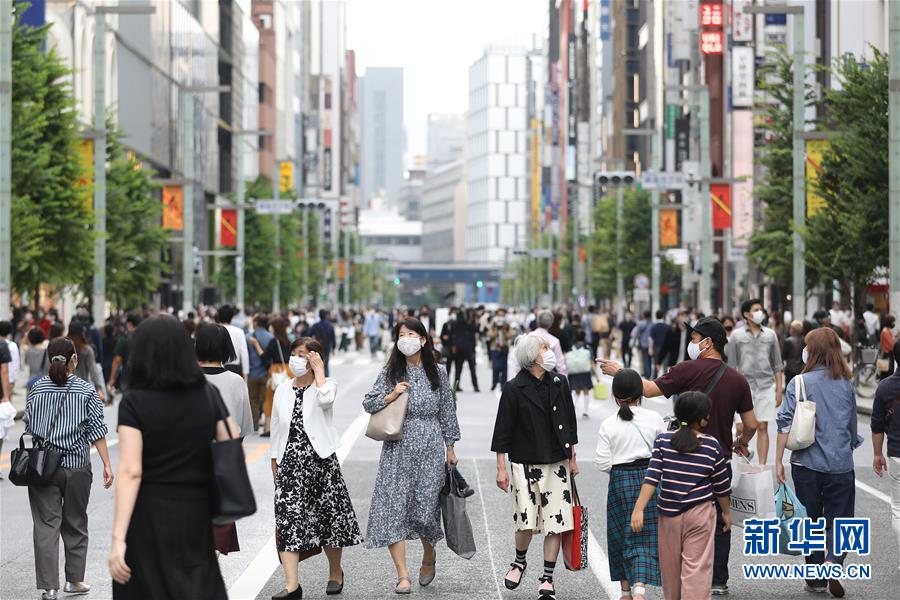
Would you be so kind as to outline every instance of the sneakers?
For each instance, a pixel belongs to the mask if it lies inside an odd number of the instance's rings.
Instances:
[[[804,586],[804,591],[815,594],[823,594],[828,591],[828,587],[820,587],[812,586],[808,584]]]
[[[75,595],[79,595],[86,594],[91,591],[91,586],[83,582],[76,583],[66,582],[63,590],[66,594]]]
[[[57,600],[58,596],[58,590],[54,589],[48,589],[43,592],[41,596],[42,600]]]
[[[729,594],[728,586],[724,584],[713,584],[711,590],[711,595],[716,596],[723,596]]]

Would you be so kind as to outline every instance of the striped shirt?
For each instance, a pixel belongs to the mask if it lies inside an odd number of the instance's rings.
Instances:
[[[104,420],[103,407],[95,388],[90,384],[70,374],[68,378],[67,388],[58,386],[47,376],[42,377],[29,392],[24,417],[27,432],[46,441],[62,453],[60,466],[66,468],[80,468],[89,465],[90,445],[97,440],[106,436],[108,431]],[[48,431],[58,408],[59,413],[52,431]]]
[[[643,483],[659,487],[657,506],[662,516],[676,516],[703,502],[713,501],[713,496],[728,496],[731,492],[726,462],[720,445],[716,439],[706,434],[701,434],[699,438],[700,444],[693,453],[680,453],[671,446],[671,439],[675,432],[665,432],[658,435],[655,441],[650,463]]]

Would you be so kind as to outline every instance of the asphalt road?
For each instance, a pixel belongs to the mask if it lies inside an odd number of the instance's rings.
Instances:
[[[475,533],[478,552],[469,562],[454,555],[442,543],[438,548],[437,576],[433,584],[425,589],[414,585],[414,594],[424,598],[471,599],[535,597],[541,549],[537,539],[529,554],[531,566],[519,591],[508,592],[501,580],[513,555],[510,499],[494,485],[495,463],[489,448],[498,394],[487,391],[490,374],[483,356],[478,362],[482,393],[463,392],[458,397],[458,411],[463,438],[457,446],[461,469],[477,492],[468,502],[468,510]],[[231,599],[267,598],[284,587],[274,548],[273,488],[268,458],[268,440],[251,435],[244,444],[259,508],[258,513],[237,523],[242,551],[219,558]],[[334,421],[344,441],[339,456],[363,532],[381,446],[363,435],[366,420],[361,411],[362,397],[374,380],[382,359],[353,352],[333,358],[332,373],[339,385]],[[609,581],[606,553],[605,510],[607,476],[592,467],[592,459],[597,429],[602,419],[615,411],[609,400],[592,402],[589,419],[579,421],[580,492],[591,520],[590,568],[573,574],[557,567],[557,589],[559,598],[591,600],[619,597],[618,584]],[[847,582],[848,598],[899,599],[898,545],[890,527],[889,484],[873,474],[868,418],[860,415],[860,431],[868,442],[855,453],[857,485],[856,516],[872,518],[872,554],[867,557],[851,557],[847,561],[871,564],[872,576],[869,581]],[[26,491],[0,481],[0,600],[40,598],[34,584],[31,520]],[[86,580],[95,587],[88,598],[111,598],[111,584],[106,565],[113,509],[113,491],[101,488],[99,459],[94,455],[94,483],[89,509],[91,535]],[[344,552],[346,584],[343,597],[356,600],[394,597],[395,574],[387,549],[369,550],[357,546]],[[799,558],[745,559],[742,555],[742,529],[734,528],[731,565],[731,598],[761,599],[814,597],[804,592],[800,581],[752,581],[744,580],[739,567],[744,561],[799,563]],[[305,598],[324,598],[328,570],[323,556],[302,563],[301,578]],[[116,409],[107,409],[113,465],[118,461],[115,430]],[[21,431],[20,423],[7,439],[0,460],[0,470],[8,472],[8,452]],[[421,545],[409,544],[408,559],[414,579],[421,556]],[[667,400],[646,403],[664,414],[671,412]],[[648,598],[662,598],[662,589],[648,588]],[[461,383],[466,390],[472,389],[466,372]]]

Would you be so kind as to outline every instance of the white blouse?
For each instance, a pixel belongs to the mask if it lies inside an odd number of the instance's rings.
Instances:
[[[595,465],[604,472],[610,472],[613,465],[628,463],[639,459],[650,458],[652,453],[652,447],[656,436],[666,430],[666,425],[662,417],[655,411],[638,406],[631,406],[634,417],[632,421],[625,421],[619,418],[618,414],[614,414],[603,421],[599,428],[595,459]]]

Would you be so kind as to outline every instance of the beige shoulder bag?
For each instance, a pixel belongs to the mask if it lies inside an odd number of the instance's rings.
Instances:
[[[377,441],[394,441],[402,439],[404,423],[408,404],[408,395],[405,391],[395,400],[376,413],[371,414],[366,431],[366,436]]]

